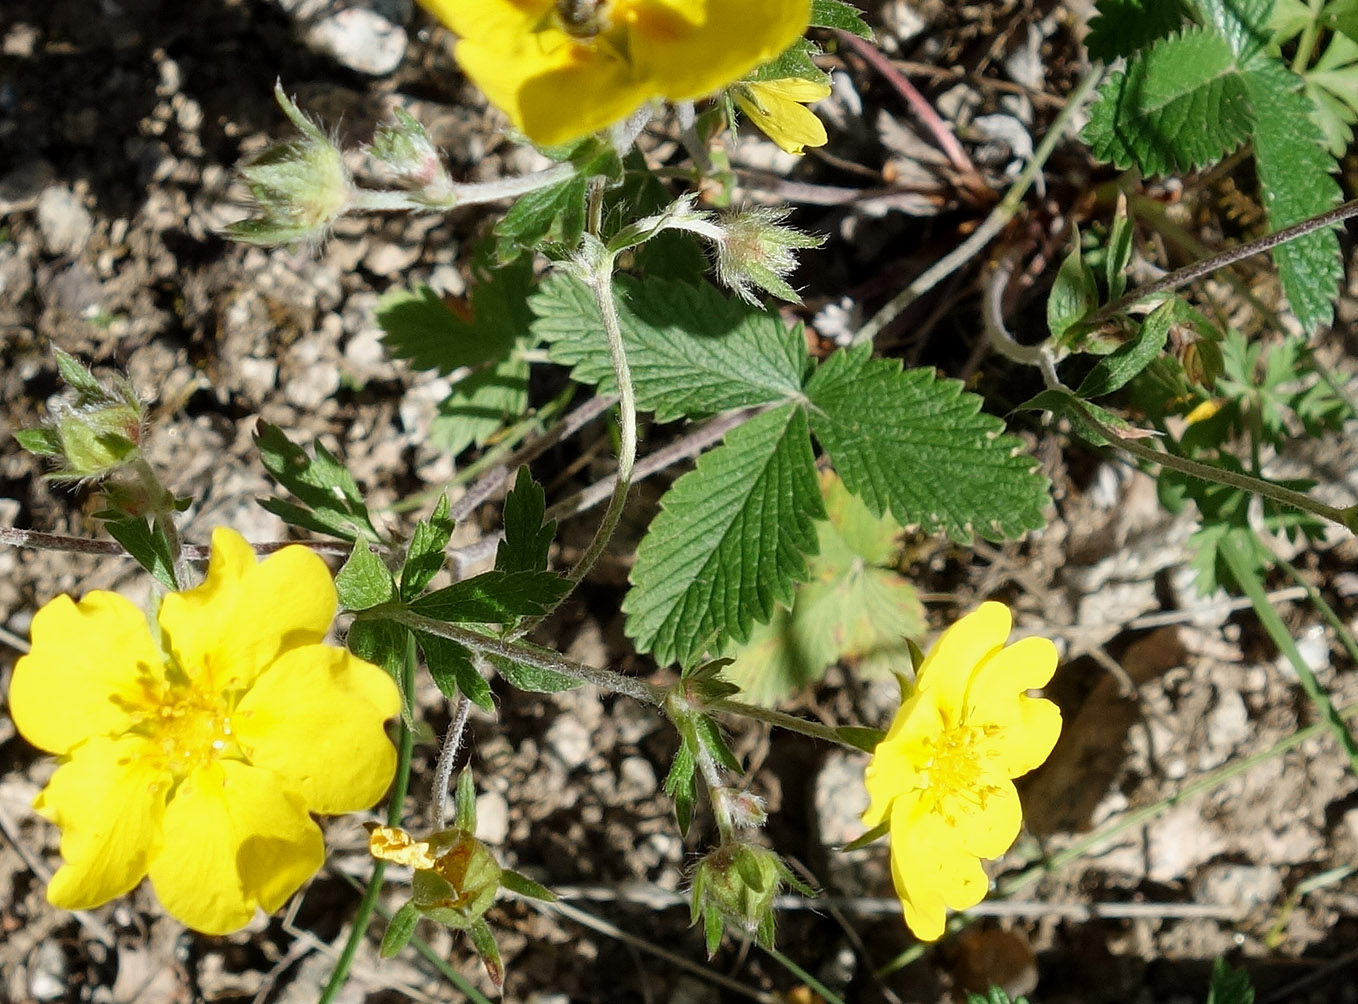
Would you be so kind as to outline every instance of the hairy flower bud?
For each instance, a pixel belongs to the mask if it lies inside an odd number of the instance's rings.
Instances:
[[[258,216],[229,225],[225,231],[235,239],[262,245],[276,245],[320,240],[337,218],[347,210],[354,198],[353,182],[338,146],[287,97],[280,84],[275,86],[275,97],[283,111],[301,133],[300,137],[272,146],[239,169],[239,176],[249,188],[259,211]]]
[[[455,203],[453,184],[438,152],[423,125],[401,107],[392,109],[393,120],[379,126],[368,149],[369,155],[386,166],[403,186],[431,207],[446,207]]]
[[[754,290],[759,289],[789,302],[800,303],[800,297],[784,279],[798,264],[793,250],[820,247],[825,237],[806,234],[794,228],[781,225],[790,210],[759,207],[726,214],[719,223],[723,236],[715,243],[716,267],[719,280],[748,303],[759,305]]]
[[[775,852],[749,843],[739,841],[720,844],[697,865],[691,888],[691,922],[696,923],[702,917],[709,958],[715,953],[725,926],[730,925],[745,935],[754,937],[761,945],[771,946],[774,934],[774,899],[783,885],[787,884],[808,895],[814,892],[794,876]]]

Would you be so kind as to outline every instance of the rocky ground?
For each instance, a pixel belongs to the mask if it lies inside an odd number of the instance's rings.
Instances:
[[[37,425],[58,385],[51,347],[127,374],[154,411],[149,454],[177,492],[196,499],[183,522],[189,540],[229,524],[257,542],[287,535],[253,500],[271,491],[249,437],[261,417],[301,440],[322,439],[345,458],[375,510],[396,527],[475,456],[447,457],[426,442],[447,381],[388,359],[372,311],[385,289],[422,282],[451,297],[465,292],[469,246],[486,223],[484,211],[344,220],[320,250],[265,251],[223,241],[218,228],[241,215],[231,166],[286,130],[271,94],[274,79],[353,144],[396,102],[426,123],[459,179],[489,178],[533,168],[536,156],[502,140],[499,119],[455,72],[442,32],[405,0],[212,0],[191,6],[162,0],[6,0],[0,33],[0,431]],[[1188,794],[988,906],[972,929],[902,967],[892,963],[910,944],[890,895],[881,845],[845,856],[830,849],[857,834],[863,758],[758,728],[736,728],[735,745],[770,808],[769,839],[825,887],[829,905],[785,912],[778,941],[785,954],[849,1001],[934,1002],[970,982],[996,980],[1041,1002],[1203,1001],[1211,960],[1222,953],[1250,971],[1262,1001],[1358,1001],[1358,782],[1327,735],[1249,763],[1315,716],[1246,607],[1195,595],[1184,546],[1193,523],[1160,509],[1152,480],[1035,425],[1022,427],[1057,486],[1050,526],[1021,543],[966,552],[934,539],[912,542],[907,572],[936,601],[937,627],[985,596],[1010,601],[1022,630],[1056,637],[1064,664],[1051,690],[1068,722],[1056,754],[1022,786],[1029,831],[992,873],[1008,879],[1180,791]],[[706,834],[680,839],[660,785],[675,747],[674,734],[645,708],[586,689],[548,698],[496,686],[498,715],[472,717],[481,835],[507,862],[563,894],[566,911],[507,901],[490,914],[508,967],[507,999],[705,1004],[727,999],[814,1001],[802,979],[757,949],[728,942],[709,964],[677,891]],[[359,819],[332,821],[328,867],[282,914],[225,939],[195,936],[163,916],[148,889],[82,916],[53,911],[42,892],[56,862],[57,834],[28,808],[53,769],[0,718],[0,1002],[314,1001],[343,940],[368,865]],[[797,223],[832,238],[799,278],[817,334],[831,340],[964,237],[986,212],[986,199],[961,189],[903,104],[862,62],[839,56],[827,151],[793,164],[753,135],[732,148],[747,199],[798,203]],[[898,0],[871,9],[882,43],[960,133],[984,190],[1001,194],[1079,74],[1081,6],[1000,0],[966,6]],[[1026,395],[1003,363],[986,357],[977,316],[979,259],[925,298],[878,344],[977,383],[1001,415]],[[0,548],[0,691],[39,605],[60,592],[115,588],[142,600],[150,585],[129,561]],[[1067,233],[1059,221],[1103,178],[1073,142],[1058,149],[1024,216],[1000,241],[1031,264],[1011,295],[1014,330],[1041,324],[1042,296]],[[94,496],[45,483],[41,464],[0,436],[0,524],[98,538]],[[624,564],[606,564],[543,637],[573,658],[650,674],[624,640],[618,607]],[[379,962],[375,938],[366,943],[341,1001],[447,1000],[460,994],[415,953]],[[1358,699],[1358,676],[1332,631],[1281,580],[1274,598],[1308,662],[1341,707]],[[884,724],[894,707],[894,686],[840,669],[788,709],[833,723]],[[1292,557],[1351,627],[1358,626],[1353,540],[1340,538]],[[606,473],[607,431],[597,423],[535,471],[557,498]],[[1344,495],[1354,459],[1339,446],[1297,443],[1289,462]],[[433,952],[485,988],[468,946],[428,930]],[[1321,338],[1322,353],[1343,372],[1351,341],[1345,324]],[[440,733],[449,711],[431,684],[419,695],[423,717]],[[419,748],[412,811],[419,819],[435,748]],[[495,522],[493,510],[458,530],[467,543]],[[1260,296],[1275,296],[1265,270],[1247,274]],[[1210,244],[1215,216],[1189,217]],[[564,547],[591,530],[568,524]]]

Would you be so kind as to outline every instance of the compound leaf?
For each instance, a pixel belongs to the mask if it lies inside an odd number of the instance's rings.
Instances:
[[[801,331],[788,328],[777,315],[725,297],[711,285],[618,276],[614,293],[639,407],[663,421],[780,401],[798,396],[807,356]],[[556,274],[531,299],[535,334],[549,342],[552,361],[573,367],[572,376],[578,382],[597,386],[603,394],[617,391],[598,307],[585,283],[567,274]]]
[[[674,483],[637,554],[631,578],[633,586],[624,603],[627,632],[641,650],[652,652],[659,662],[689,664],[706,650],[719,652],[729,639],[748,640],[753,622],[768,622],[777,604],[791,601],[794,582],[806,578],[805,556],[815,550],[815,520],[824,516],[804,413],[798,406],[786,405],[760,415],[731,431],[723,444],[698,459],[697,467]]]
[[[1113,162],[1121,170],[1135,165],[1145,174],[1158,175],[1195,169],[1213,163],[1248,139],[1252,126],[1249,103],[1233,51],[1226,39],[1209,31],[1194,28],[1156,42],[1100,87],[1098,99],[1091,109],[1089,122],[1082,134],[1097,159]]]
[[[541,571],[546,569],[549,551],[556,527],[556,520],[545,520],[545,493],[541,485],[534,481],[526,466],[520,468],[514,487],[508,494],[504,506],[504,537],[497,547],[496,568],[505,571]]]
[[[303,503],[300,507],[281,499],[260,499],[261,506],[291,524],[351,541],[363,539],[374,543],[380,540],[355,481],[342,464],[318,441],[314,443],[314,458],[288,439],[279,427],[261,421],[254,439],[265,467],[278,483]]]
[[[861,497],[875,516],[888,510],[902,526],[919,525],[926,533],[941,529],[958,542],[969,542],[973,530],[988,539],[1004,539],[1044,525],[1043,511],[1048,499],[1048,483],[1016,438],[1004,434],[1001,420],[980,412],[981,398],[963,391],[961,383],[937,379],[931,369],[902,370],[899,360],[872,360],[869,345],[836,352],[820,366],[807,383],[812,428],[850,492]]]

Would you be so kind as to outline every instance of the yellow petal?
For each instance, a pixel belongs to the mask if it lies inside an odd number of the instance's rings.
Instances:
[[[806,146],[822,146],[828,141],[824,126],[816,115],[799,102],[819,100],[829,93],[829,86],[797,78],[785,80],[743,83],[732,91],[736,102],[756,126],[785,151],[798,156],[802,155]]]
[[[990,776],[985,792],[963,791],[949,793],[943,800],[941,817],[952,834],[952,844],[975,858],[997,858],[1011,847],[1019,832],[1022,820],[1021,806],[1013,783],[1006,778]]]
[[[653,81],[653,95],[673,101],[691,100],[711,95],[782,53],[806,31],[810,10],[809,0],[643,0],[633,3],[636,28],[631,35],[631,56],[642,78]]]
[[[63,595],[49,601],[34,616],[31,630],[32,648],[15,666],[9,694],[10,713],[20,733],[32,744],[51,753],[64,754],[90,736],[121,734],[133,723],[132,710],[148,706],[147,686],[156,687],[163,679],[162,659],[154,643],[144,613],[126,598],[110,592],[91,592],[78,603]]]
[[[312,645],[287,652],[260,676],[242,700],[231,720],[237,739],[252,764],[273,770],[304,798],[311,812],[342,813],[369,807],[381,797],[394,775],[397,754],[383,727],[384,721],[398,713],[400,701],[396,685],[384,671],[342,649],[323,645]]]
[[[422,6],[458,35],[509,39],[526,34],[551,14],[555,0],[420,0]]]
[[[869,826],[878,825],[891,811],[891,803],[894,798],[912,795],[921,784],[919,769],[932,755],[927,746],[929,740],[938,735],[946,726],[935,703],[928,700],[921,700],[917,695],[906,700],[898,712],[886,737],[878,744],[866,769],[864,779],[871,803],[862,820]]]
[[[981,901],[986,893],[988,882],[977,858],[957,846],[954,834],[943,825],[941,819],[916,807],[898,806],[891,814],[891,865],[893,884],[901,901],[907,926],[922,940],[935,940],[944,933],[946,922],[946,908],[965,909]]]
[[[931,691],[950,721],[961,719],[966,694],[973,675],[981,663],[1000,651],[1007,639],[1012,625],[1012,618],[1007,606],[996,602],[985,602],[949,627],[940,637],[926,657],[919,671],[916,682],[916,692]]]
[[[113,739],[95,737],[82,744],[56,772],[34,803],[35,810],[62,829],[60,848],[64,863],[51,880],[47,894],[52,905],[71,910],[92,908],[130,891],[147,873],[148,864],[159,851],[162,819],[172,778],[155,767],[157,757],[146,739],[130,736]]]
[[[1056,648],[1049,639],[1033,637],[1023,639],[995,654],[982,665],[974,677],[967,699],[971,721],[995,726],[992,747],[1008,777],[1018,777],[1045,761],[1058,739],[1061,727],[1061,716],[1058,708],[1049,700],[1026,697],[1024,691],[1040,688],[1050,681],[1058,661]]]
[[[209,934],[225,934],[239,929],[250,921],[257,906],[270,913],[276,910],[323,864],[324,852],[321,831],[308,815],[301,797],[286,790],[272,772],[225,759],[195,771],[182,782],[165,813],[163,851],[151,864],[149,872],[155,891],[167,911],[192,929]]]
[[[320,642],[331,626],[337,603],[332,578],[322,559],[306,548],[292,545],[258,563],[250,545],[232,529],[218,528],[213,532],[211,557],[205,582],[193,589],[165,596],[158,619],[178,664],[202,690],[219,692],[248,686],[282,651]]]

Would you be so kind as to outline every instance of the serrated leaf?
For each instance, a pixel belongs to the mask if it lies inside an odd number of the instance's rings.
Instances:
[[[509,623],[517,618],[541,615],[558,602],[570,589],[569,581],[553,573],[542,571],[507,572],[492,570],[414,599],[409,605],[412,612],[446,623]]]
[[[1078,436],[1094,446],[1109,446],[1109,439],[1089,420],[1090,416],[1115,433],[1135,432],[1124,419],[1090,402],[1081,400],[1065,389],[1049,389],[1038,394],[1019,406],[1016,410],[1025,411],[1031,410],[1046,411],[1065,418],[1071,425],[1072,431]]]
[[[1178,301],[1171,299],[1162,304],[1142,321],[1139,330],[1134,338],[1098,362],[1082,382],[1076,392],[1078,397],[1086,399],[1100,397],[1118,390],[1144,369],[1163,349],[1168,337],[1171,324],[1175,321],[1179,312]]]
[[[588,181],[585,172],[572,175],[553,185],[531,191],[519,198],[495,226],[493,231],[497,239],[495,254],[501,264],[511,263],[526,251],[530,251],[544,239],[556,240],[573,249],[578,244],[585,225],[585,204]]]
[[[829,75],[817,66],[814,60],[822,51],[819,45],[805,38],[800,38],[775,58],[761,65],[747,75],[746,79],[756,81],[765,81],[792,78],[800,78],[822,83],[829,83]]]
[[[429,440],[431,446],[455,456],[470,446],[482,447],[510,422],[528,411],[528,387],[530,367],[523,355],[531,348],[532,339],[522,338],[515,342],[506,358],[490,363],[468,374],[455,384],[440,404],[430,427]]]
[[[807,361],[804,339],[799,329],[789,329],[777,315],[725,297],[711,285],[619,276],[614,286],[619,318],[639,409],[654,412],[658,420],[665,421],[785,400],[799,396],[801,378]],[[616,384],[597,306],[585,283],[568,275],[554,274],[531,299],[534,333],[549,343],[552,361],[572,367],[573,380],[598,387],[601,393],[616,393]]]
[[[534,481],[526,466],[520,468],[513,488],[506,497],[503,514],[504,536],[497,548],[495,568],[505,571],[540,571],[546,569],[550,547],[557,525],[555,520],[545,520],[545,493],[541,485]]]
[[[421,915],[417,907],[412,902],[407,902],[391,917],[381,943],[380,954],[381,958],[391,958],[398,954],[406,947],[413,935]]]
[[[768,622],[777,604],[790,602],[793,583],[806,577],[805,556],[815,549],[814,520],[824,516],[803,410],[787,405],[764,413],[729,432],[724,443],[700,457],[695,468],[673,484],[638,551],[631,577],[633,585],[624,602],[627,632],[641,651],[651,652],[660,663],[691,663],[708,648],[720,652],[728,639],[747,640],[754,622]]]
[[[844,30],[866,40],[872,40],[872,31],[863,20],[859,9],[841,0],[812,0],[811,12],[809,25],[815,27]]]
[[[495,708],[490,686],[477,670],[470,651],[458,642],[421,631],[413,631],[415,640],[423,654],[431,677],[441,693],[453,700],[463,695],[483,710],[493,713]]]
[[[1241,66],[1270,43],[1273,33],[1269,24],[1275,0],[1189,0],[1200,22],[1213,29],[1228,42]]]
[[[1155,175],[1186,171],[1213,163],[1248,140],[1252,125],[1248,98],[1230,46],[1224,38],[1199,28],[1160,40],[1128,64],[1126,71],[1113,74],[1100,88],[1082,136],[1097,159],[1112,162],[1121,170],[1136,165],[1144,174]]]
[[[899,360],[871,360],[869,345],[833,353],[814,373],[806,385],[814,434],[825,449],[848,490],[862,498],[876,516],[888,510],[902,526],[919,525],[926,533],[941,529],[958,542],[969,542],[973,530],[990,540],[1014,537],[1044,525],[1043,511],[1048,501],[1048,483],[1016,438],[1003,434],[1003,422],[980,411],[981,398],[963,391],[959,382],[937,379],[932,369],[902,370]]]
[[[1183,25],[1185,14],[1180,0],[1099,0],[1096,6],[1097,14],[1090,20],[1085,45],[1091,59],[1110,63],[1119,57],[1127,56],[1161,38],[1167,37]]]
[[[583,684],[580,680],[552,670],[534,666],[497,656],[487,656],[488,659],[498,672],[511,686],[523,691],[537,693],[557,693],[577,688]]]
[[[174,556],[171,546],[155,522],[142,517],[131,517],[123,519],[110,519],[105,522],[105,529],[139,564],[170,590],[178,589],[174,569]]]
[[[56,430],[44,428],[20,429],[13,433],[14,438],[22,448],[35,455],[49,457],[61,457],[63,452],[61,439]]]
[[[1254,154],[1264,204],[1271,227],[1276,230],[1331,209],[1341,201],[1341,190],[1331,173],[1339,166],[1325,149],[1323,135],[1310,117],[1314,108],[1301,92],[1301,80],[1274,59],[1255,59],[1242,75],[1255,117]],[[1272,253],[1288,303],[1303,328],[1310,334],[1330,322],[1344,269],[1338,237],[1331,228],[1279,245]]]
[[[281,499],[261,499],[260,505],[288,522],[311,530],[351,541],[361,539],[377,543],[379,539],[356,483],[345,467],[318,441],[314,443],[314,458],[299,446],[291,442],[278,426],[261,421],[254,437],[263,464],[273,478],[303,504],[301,508]]]
[[[1206,1004],[1254,1004],[1255,996],[1248,974],[1244,969],[1234,970],[1219,956],[1214,961]]]
[[[476,366],[505,358],[532,318],[525,303],[533,283],[531,260],[525,259],[482,276],[471,291],[469,300],[449,303],[426,287],[391,290],[379,300],[375,315],[384,332],[383,344],[394,357],[408,360],[417,369],[437,371],[446,374],[462,366]]]
[[[430,519],[418,523],[412,535],[402,569],[400,592],[401,598],[407,601],[414,599],[442,568],[446,559],[445,551],[454,528],[454,523],[449,517],[449,503],[445,494],[441,494]]]
[[[396,588],[390,572],[380,557],[371,550],[366,542],[360,541],[355,543],[349,557],[336,576],[335,585],[342,608],[351,611],[362,611],[393,600],[397,595]]]

